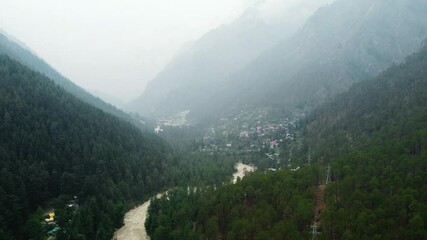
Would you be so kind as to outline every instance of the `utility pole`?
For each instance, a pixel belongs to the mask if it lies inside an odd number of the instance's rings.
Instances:
[[[326,185],[330,183],[331,181],[331,169],[330,162],[328,165],[327,172]]]
[[[312,240],[315,240],[318,234],[319,234],[317,230],[318,228],[318,226],[315,222],[311,227],[312,229],[312,233],[311,231],[312,235]]]

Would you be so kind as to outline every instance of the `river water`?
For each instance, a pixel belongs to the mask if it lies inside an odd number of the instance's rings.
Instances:
[[[113,235],[113,240],[148,240],[150,239],[146,231],[145,226],[145,222],[147,218],[148,213],[148,209],[150,205],[150,200],[137,207],[127,212],[124,218],[124,226],[115,232],[114,237]],[[256,169],[252,166],[247,165],[242,163],[238,163],[235,167],[237,171],[233,175],[233,183],[236,183],[238,177],[243,178],[246,173],[255,171]],[[164,194],[158,194],[157,197],[160,197]]]

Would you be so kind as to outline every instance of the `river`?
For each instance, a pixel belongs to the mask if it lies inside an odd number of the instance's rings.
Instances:
[[[150,239],[146,231],[145,226],[145,222],[147,218],[148,213],[148,209],[150,205],[150,200],[137,207],[127,212],[124,218],[124,226],[115,232],[114,237],[113,235],[113,240],[148,240]],[[235,167],[237,171],[233,175],[233,183],[236,183],[238,177],[243,178],[247,172],[252,172],[256,170],[255,167],[241,163],[237,163]],[[164,194],[158,194],[157,197],[160,197]]]

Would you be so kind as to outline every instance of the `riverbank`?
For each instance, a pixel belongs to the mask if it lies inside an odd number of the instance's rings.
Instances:
[[[238,171],[233,174],[233,183],[236,183],[238,178],[243,178],[246,174],[250,172],[253,172],[257,169],[253,166],[252,166],[245,164],[239,162],[239,163],[236,164],[235,169]]]
[[[148,209],[150,205],[150,199],[141,205],[131,210],[125,215],[124,220],[124,226],[115,232],[113,240],[148,240],[150,239],[146,231],[145,226],[145,222],[147,218],[148,214]],[[233,174],[233,178],[232,182],[236,184],[238,177],[242,178],[249,172],[253,172],[257,169],[255,167],[241,163],[237,163],[235,167],[237,171]],[[155,197],[160,197],[164,194],[159,194]]]
[[[147,218],[148,209],[150,204],[150,200],[131,210],[125,215],[124,220],[124,226],[115,232],[113,240],[150,240],[145,229],[145,222]]]

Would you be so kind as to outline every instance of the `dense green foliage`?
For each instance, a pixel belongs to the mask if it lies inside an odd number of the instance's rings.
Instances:
[[[393,67],[374,79],[357,84],[347,92],[318,110],[311,116],[305,132],[305,139],[316,160],[332,161],[333,177],[334,183],[327,188],[327,208],[323,215],[325,235],[330,239],[425,239],[427,226],[427,107],[427,46],[418,53],[406,59],[406,63]]]
[[[233,136],[224,136],[221,134],[215,134],[215,136],[206,137],[205,131],[210,131],[199,125],[195,126],[187,127],[164,127],[164,131],[159,136],[167,142],[174,149],[175,153],[179,153],[184,158],[192,158],[192,156],[203,156],[210,158],[214,155],[216,159],[232,159],[247,164],[254,164],[259,170],[263,171],[269,168],[276,168],[280,165],[280,161],[272,160],[266,156],[267,153],[274,154],[276,150],[275,149],[271,149],[269,144],[263,144],[263,138],[255,136],[248,138],[239,138],[238,134]],[[277,139],[279,135],[284,133],[279,131],[275,134],[271,134]],[[232,142],[233,147],[227,147],[226,144]],[[255,148],[255,144],[261,146],[259,150]]]
[[[383,146],[371,147],[363,152],[357,151],[344,155],[332,164],[334,171],[334,183],[329,186],[326,196],[328,206],[323,215],[325,235],[330,239],[424,239],[427,235],[426,227],[427,211],[427,188],[426,184],[427,174],[427,130],[420,133],[412,143],[407,138],[388,142]],[[404,149],[413,144],[419,146],[422,150],[412,156],[404,154]],[[406,146],[405,142],[410,143]]]
[[[332,182],[326,186],[325,195],[326,209],[321,213],[320,239],[427,239],[427,133],[427,46],[417,53],[407,58],[405,63],[393,67],[373,79],[356,84],[348,91],[318,109],[305,120],[300,123],[303,128],[301,132],[299,151],[295,153],[295,158],[300,160],[299,164],[304,164],[309,153],[312,157],[312,162],[318,161],[322,164],[331,162]],[[307,239],[314,208],[314,188],[319,182],[319,170],[312,166],[306,166],[296,172],[282,171],[270,174],[256,174],[244,179],[236,185],[227,185],[216,188],[199,189],[195,192],[183,190],[173,192],[159,200],[154,200],[146,226],[154,239]],[[295,197],[298,205],[292,205]]]
[[[59,225],[67,232],[61,231],[59,239],[110,239],[115,228],[120,227],[123,213],[135,202],[139,202],[166,187],[191,182],[212,184],[223,181],[231,175],[233,163],[228,159],[220,159],[216,156],[193,155],[189,157],[174,156],[171,149],[161,140],[153,135],[143,134],[133,125],[93,107],[68,93],[41,74],[34,72],[5,56],[0,56],[0,239],[40,239],[42,216],[36,212],[30,216],[38,207],[55,208]],[[66,202],[76,195],[81,205],[77,210],[66,208]]]
[[[113,200],[126,199],[141,199],[146,193],[151,193],[165,185],[171,179],[165,179],[160,175],[165,169],[165,165],[172,165],[174,160],[163,143],[155,137],[143,137],[139,130],[129,124],[107,114],[77,99],[41,75],[32,71],[5,57],[1,57],[0,70],[0,129],[1,175],[0,179],[1,211],[5,235],[25,236],[22,222],[26,220],[28,213],[47,202],[51,198],[61,195],[80,195],[82,201],[97,201],[96,205],[102,210],[96,217],[100,220],[97,224],[102,225],[106,221],[110,221],[108,217],[103,217],[106,206],[106,198]],[[96,231],[97,227],[93,226],[92,231]],[[88,238],[95,238],[95,233]]]
[[[420,52],[408,58],[405,64],[394,66],[374,79],[356,84],[348,91],[315,111],[302,124],[307,125],[305,133],[306,137],[306,144],[315,149],[314,154],[316,158],[332,158],[340,155],[341,151],[346,153],[352,149],[368,147],[373,143],[378,144],[392,139],[410,136],[423,129],[426,116],[426,110],[425,105],[427,97],[426,92],[426,74],[424,69],[426,65],[425,59],[427,54],[426,46]]]
[[[111,105],[92,95],[68,79],[63,76],[30,50],[26,47],[16,42],[17,40],[8,37],[0,32],[0,55],[6,55],[37,72],[44,74],[66,90],[68,92],[88,103],[109,113],[126,120],[132,123],[136,126],[142,129],[146,129],[137,118],[130,116],[121,110]]]
[[[155,135],[143,134],[135,126],[107,113],[125,116],[88,95],[53,70],[41,60],[0,35],[0,54],[7,53],[9,57],[0,57],[0,239],[44,239],[49,228],[43,221],[43,210],[55,209],[56,220],[61,229],[57,234],[57,239],[110,239],[114,230],[120,226],[123,214],[130,206],[147,198],[157,192],[177,186],[197,186],[197,188],[176,188],[160,199],[153,199],[146,227],[153,239],[308,239],[315,208],[315,191],[323,178],[321,165],[332,163],[332,181],[325,189],[326,208],[321,215],[321,239],[427,239],[427,48],[406,59],[404,64],[394,66],[374,79],[355,84],[348,91],[314,111],[310,116],[299,124],[301,131],[290,138],[275,164],[287,167],[287,160],[292,166],[305,165],[307,159],[321,164],[302,167],[298,171],[282,170],[272,173],[256,173],[234,184],[214,185],[230,179],[234,156],[245,157],[240,160],[255,161],[263,168],[272,166],[263,160],[265,153],[273,154],[277,151],[265,144],[257,152],[245,151],[243,146],[255,142],[257,138],[242,140],[238,138],[192,141],[198,133],[191,128],[170,131],[163,137],[177,147],[176,153]],[[352,83],[374,75],[416,48],[427,32],[426,3],[422,1],[397,1],[340,0],[318,11],[296,36],[270,51],[236,75],[236,81],[219,90],[227,96],[217,101],[210,101],[208,96],[193,108],[200,119],[214,111],[223,114],[243,106],[250,110],[255,105],[272,104],[279,108],[313,106],[348,88]],[[237,150],[204,152],[219,144],[223,146],[232,141]],[[14,61],[9,58],[17,60],[51,78],[60,85]],[[66,207],[76,195],[79,206]],[[278,132],[274,139],[288,132]]]
[[[216,187],[198,188],[194,190],[185,188],[173,191],[159,199],[153,199],[149,211],[149,218],[146,224],[147,230],[153,240],[174,239],[229,239],[307,239],[309,235],[308,228],[313,217],[314,199],[314,192],[320,179],[320,170],[318,166],[313,166],[296,172],[288,171],[281,171],[269,174],[256,173],[244,178],[235,185],[229,183]]]

